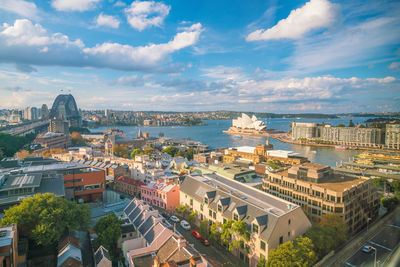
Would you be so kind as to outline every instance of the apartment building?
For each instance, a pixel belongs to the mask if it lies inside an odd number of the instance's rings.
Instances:
[[[180,204],[179,197],[180,197],[179,190],[179,185],[174,184],[166,178],[167,179],[160,179],[155,182],[152,182],[146,185],[141,185],[141,199],[147,202],[151,205],[159,207],[159,208],[171,211],[174,211],[176,207]]]
[[[233,254],[237,256],[245,263],[252,267],[256,266],[261,257],[268,258],[269,251],[276,248],[281,244],[287,241],[292,240],[304,233],[312,225],[300,206],[274,196],[231,179],[215,174],[206,174],[208,175],[186,176],[180,187],[180,201],[181,205],[187,205],[194,211],[198,213],[198,220],[207,220],[212,224],[217,222],[223,223],[227,220],[244,221],[250,234],[250,241],[243,243],[243,246],[233,251]]]
[[[369,179],[347,176],[335,172],[328,166],[309,163],[294,166],[287,170],[273,173],[271,171],[264,180],[263,188],[266,192],[301,206],[312,221],[319,222],[323,214],[332,213],[339,214],[349,226],[349,232],[354,233],[359,231],[368,223],[378,218],[379,204],[379,198],[375,188]]]
[[[396,149],[400,149],[400,124],[388,124],[387,123],[386,128],[385,145],[389,148]]]
[[[209,266],[206,260],[202,257],[198,251],[188,244],[185,239],[170,229],[163,221],[163,217],[146,202],[138,199],[133,199],[124,210],[125,215],[133,225],[136,231],[133,238],[122,243],[123,254],[126,258],[126,265],[133,267],[164,266],[168,266],[162,264],[170,264],[169,266],[189,266],[190,262],[195,264],[190,266],[204,267]]]

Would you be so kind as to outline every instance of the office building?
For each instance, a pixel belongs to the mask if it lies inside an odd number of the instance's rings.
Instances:
[[[350,233],[355,233],[359,231],[368,223],[378,218],[379,204],[379,198],[376,189],[369,179],[346,176],[343,174],[336,173],[328,166],[309,163],[305,163],[300,165],[296,165],[287,170],[276,172],[269,172],[268,177],[264,178],[264,183],[263,187],[266,192],[301,206],[308,216],[315,222],[319,222],[324,214],[332,213],[340,215],[348,225]]]
[[[58,133],[62,133],[68,135],[69,133],[69,128],[68,121],[67,121],[63,119],[52,118],[49,123],[48,132]]]
[[[198,222],[204,220],[208,220],[210,224],[218,222],[222,224],[227,220],[242,221],[246,223],[250,238],[248,242],[244,241],[242,246],[231,252],[237,256],[245,263],[251,266],[256,266],[261,257],[268,258],[269,251],[276,248],[281,244],[287,241],[293,240],[298,236],[304,233],[312,225],[299,205],[297,205],[236,181],[216,174],[208,174],[200,176],[186,176],[180,187],[180,201],[181,205],[186,205],[198,214]]]

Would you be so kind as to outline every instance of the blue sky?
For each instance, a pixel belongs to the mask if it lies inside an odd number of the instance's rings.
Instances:
[[[59,93],[72,92],[80,108],[95,109],[188,111],[233,110],[283,113],[312,112],[324,113],[400,111],[400,3],[396,1],[335,1],[321,0],[299,1],[194,1],[190,0],[158,1],[74,0],[0,0],[0,108],[19,108],[27,106],[40,106],[44,103],[50,106]]]

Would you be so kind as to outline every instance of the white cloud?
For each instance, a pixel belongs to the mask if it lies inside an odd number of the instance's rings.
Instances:
[[[37,8],[35,4],[31,2],[22,0],[0,0],[0,9],[17,14],[21,16],[31,18],[35,18],[38,12]]]
[[[244,78],[245,77],[241,74],[242,68],[238,67],[228,67],[220,65],[219,66],[208,68],[202,69],[205,73],[202,75],[208,77],[212,78],[228,80],[239,80]]]
[[[135,70],[152,72],[163,71],[168,72],[175,71],[180,66],[176,65],[163,66],[171,53],[192,45],[197,42],[203,29],[200,23],[195,24],[176,34],[172,40],[166,43],[156,44],[150,44],[143,46],[132,46],[127,44],[111,43],[98,44],[93,47],[85,47],[82,41],[78,39],[74,41],[70,40],[68,36],[58,33],[50,34],[39,24],[32,24],[30,20],[23,19],[15,21],[14,25],[4,24],[0,28],[0,62],[9,62],[30,65],[57,65],[82,67],[87,66],[101,68],[109,68],[121,70]]]
[[[73,46],[82,47],[84,46],[81,40],[71,41],[67,36],[60,33],[48,34],[46,30],[39,24],[33,24],[30,20],[26,19],[20,19],[15,21],[14,25],[10,25],[5,22],[0,28],[0,40],[3,39],[8,46],[44,46],[41,50],[41,52],[48,52],[46,45],[58,44],[57,45]]]
[[[154,66],[162,61],[169,54],[181,49],[192,45],[196,43],[203,29],[200,23],[197,23],[188,28],[185,28],[185,31],[176,34],[173,39],[167,43],[159,44],[151,44],[144,46],[135,47],[128,45],[124,45],[117,43],[105,43],[96,45],[95,47],[82,49],[86,54],[100,56],[105,63],[112,65],[116,64],[118,65],[122,64],[127,66],[131,65]]]
[[[134,28],[141,31],[152,26],[160,27],[166,17],[169,13],[171,7],[160,2],[150,1],[134,1],[129,7],[125,9],[125,13],[127,17],[128,23]]]
[[[52,7],[59,11],[81,11],[79,12],[86,11],[92,9],[96,7],[96,4],[101,0],[52,0],[52,4],[51,2]]]
[[[326,0],[311,0],[303,6],[291,11],[288,17],[279,21],[276,25],[266,30],[262,29],[257,30],[249,34],[245,40],[250,41],[265,40],[286,38],[291,39],[298,39],[308,32],[314,29],[323,28],[329,26],[335,20],[336,6]]]
[[[120,23],[120,21],[115,17],[110,15],[106,15],[102,13],[100,13],[96,20],[96,25],[99,26],[107,26],[113,28],[118,28]]]

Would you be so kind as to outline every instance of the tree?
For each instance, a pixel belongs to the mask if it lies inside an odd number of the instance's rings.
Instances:
[[[1,147],[3,153],[3,157],[10,157],[14,156],[14,154],[26,145],[31,143],[34,140],[35,136],[34,134],[29,134],[25,136],[12,136],[12,135],[0,132],[0,149]]]
[[[374,178],[372,179],[371,180],[371,181],[376,188],[381,189],[384,187],[384,183],[387,181],[383,178]]]
[[[110,252],[113,262],[117,262],[119,257],[119,251],[117,245],[118,240],[122,234],[121,225],[122,222],[113,212],[105,217],[101,218],[94,227],[94,229],[98,237],[94,241],[94,245],[96,249],[101,245],[107,249]]]
[[[355,126],[352,120],[350,120],[349,123],[348,127],[355,127]]]
[[[381,205],[387,209],[388,211],[392,211],[399,202],[399,201],[396,196],[394,196],[387,198],[385,197],[381,198]]]
[[[257,264],[257,267],[266,267],[267,265],[267,264],[266,260],[264,256],[261,256]]]
[[[5,211],[3,220],[0,223],[3,226],[9,225],[14,223],[17,224],[20,234],[34,240],[36,244],[45,246],[55,244],[60,238],[66,227],[72,230],[87,230],[90,217],[90,208],[86,205],[80,205],[62,198],[57,197],[53,194],[49,193],[44,194],[37,194],[32,197],[25,198],[20,204],[12,207]]]
[[[185,216],[188,211],[189,211],[189,207],[186,205],[178,205],[175,209],[177,212],[183,216]]]
[[[121,145],[115,144],[117,145],[114,145],[113,149],[114,155],[115,155],[119,157],[121,157],[128,158],[129,154],[129,150],[127,146],[125,145]]]
[[[175,147],[170,146],[162,150],[163,153],[166,153],[172,156],[173,157],[178,153],[179,149]]]
[[[345,125],[343,124],[338,124],[337,127],[345,127]]]
[[[400,192],[400,180],[395,180],[391,182],[390,185],[393,189],[396,194]]]
[[[331,228],[335,232],[334,239],[334,248],[338,247],[342,243],[347,240],[348,229],[349,229],[347,224],[345,222],[342,217],[341,217],[337,214],[324,214],[322,217],[320,224],[321,226],[325,226]]]
[[[133,150],[130,155],[132,159],[133,158],[134,159],[136,155],[140,155],[144,153],[143,149],[139,148],[137,148]]]
[[[311,239],[313,244],[314,244],[315,251],[319,259],[323,257],[333,249],[334,249],[335,240],[335,232],[332,228],[315,224],[303,235]]]
[[[190,225],[191,223],[191,225],[195,222],[198,215],[197,211],[195,212],[196,211],[191,211],[190,215],[188,217],[188,221]]]
[[[203,236],[208,237],[209,233],[209,224],[208,220],[202,220],[200,224],[200,234]]]
[[[220,240],[221,234],[221,230],[222,226],[221,223],[217,222],[213,224],[212,224],[210,228],[210,232],[209,239],[211,242],[216,243]]]
[[[73,146],[86,146],[86,143],[83,138],[79,132],[72,132],[71,137],[71,139]]]
[[[315,252],[313,250],[314,246],[309,238],[305,237],[298,237],[293,241],[289,241],[279,245],[277,249],[272,249],[269,253],[268,259],[267,266],[282,267],[313,266],[317,259]]]

